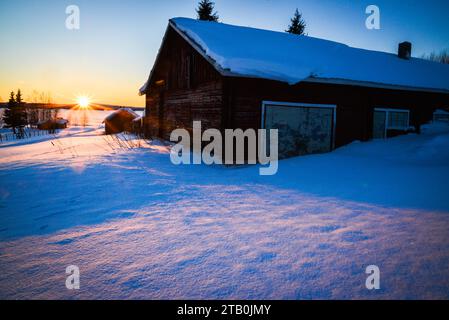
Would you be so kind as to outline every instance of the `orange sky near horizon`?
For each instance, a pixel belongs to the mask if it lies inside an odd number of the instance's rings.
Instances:
[[[160,43],[167,20],[163,16],[163,22],[157,22],[159,28],[153,28],[156,36],[146,35],[142,38],[139,33],[153,24],[144,14],[138,15],[140,9],[129,2],[124,3],[80,0],[76,2],[80,11],[80,30],[71,30],[66,27],[66,20],[69,15],[66,13],[67,3],[48,0],[36,1],[19,0],[12,2],[0,2],[0,42],[2,46],[0,53],[0,101],[7,102],[11,91],[17,92],[20,87],[25,102],[32,102],[33,91],[49,93],[54,103],[76,103],[76,98],[83,95],[89,97],[95,103],[123,106],[144,107],[146,98],[138,95],[138,91],[148,77]],[[139,1],[135,3],[144,6],[145,2]]]
[[[25,102],[43,102],[41,101],[33,101],[37,93],[44,93],[50,96],[53,103],[63,104],[66,103],[76,103],[79,96],[88,96],[92,102],[115,105],[142,107],[145,105],[145,96],[138,96],[138,90],[142,83],[138,82],[115,82],[113,77],[120,77],[120,75],[98,75],[94,78],[88,76],[84,76],[83,71],[76,72],[70,72],[71,76],[69,77],[64,76],[62,71],[56,66],[52,70],[48,70],[41,72],[30,72],[27,78],[23,78],[17,77],[13,74],[7,74],[5,78],[0,79],[0,102],[7,102],[11,91],[17,92],[20,89]]]
[[[141,107],[145,106],[145,97],[138,95],[138,90],[146,81],[159,49],[169,19],[175,17],[196,17],[195,9],[199,0],[171,0],[167,1],[147,0],[76,0],[80,13],[80,30],[69,30],[66,26],[68,2],[49,0],[16,0],[0,2],[0,101],[8,101],[10,91],[20,89],[26,102],[34,91],[51,93],[53,103],[75,103],[78,96],[89,96],[94,103]],[[413,56],[418,57],[423,54],[440,51],[447,48],[449,38],[447,14],[449,7],[447,0],[410,1],[414,5],[403,5],[403,1],[380,0],[376,2],[382,11],[381,30],[367,30],[365,25],[367,1],[324,0],[320,1],[300,1],[300,9],[307,23],[306,33],[311,36],[343,43],[359,48],[396,53],[398,43],[409,39],[413,44]],[[294,0],[246,0],[214,0],[221,22],[279,31],[285,30],[298,3]]]

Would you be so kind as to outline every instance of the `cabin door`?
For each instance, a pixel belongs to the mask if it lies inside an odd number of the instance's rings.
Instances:
[[[300,155],[329,152],[334,148],[334,132],[336,117],[336,106],[330,105],[316,105],[296,103],[268,102],[264,102],[262,112],[263,116],[262,123],[262,128],[271,129],[278,129],[279,157],[283,158]]]

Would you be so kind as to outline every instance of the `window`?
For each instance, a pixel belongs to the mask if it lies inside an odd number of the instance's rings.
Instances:
[[[374,110],[373,137],[375,139],[381,138],[380,139],[388,137],[388,130],[399,130],[404,131],[408,130],[409,126],[409,118],[410,114],[409,110],[399,109],[393,109],[377,108]]]
[[[433,117],[433,121],[436,122],[449,122],[449,112],[442,110],[438,110],[434,112]]]
[[[409,126],[409,112],[407,111],[391,111],[387,112],[388,116],[387,129],[407,130]]]

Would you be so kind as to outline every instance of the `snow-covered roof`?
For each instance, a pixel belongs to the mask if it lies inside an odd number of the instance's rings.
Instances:
[[[277,32],[185,18],[175,18],[170,20],[170,25],[176,30],[202,54],[224,75],[254,77],[277,80],[293,84],[303,81],[326,82],[382,87],[398,87],[404,89],[416,89],[449,92],[449,65],[447,65],[416,58],[408,60],[402,59],[395,54],[355,48],[339,43],[307,36],[294,35],[283,32]],[[140,90],[143,94],[147,88],[146,84]]]
[[[145,94],[146,91],[148,86],[148,81],[146,81],[139,90],[139,92],[141,95]]]
[[[106,117],[103,122],[105,121],[109,121],[113,119],[117,114],[125,112],[131,115],[135,118],[139,117],[139,116],[135,111],[130,108],[123,107],[125,108],[121,108],[113,112]]]

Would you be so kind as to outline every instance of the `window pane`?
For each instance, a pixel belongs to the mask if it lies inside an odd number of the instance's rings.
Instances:
[[[391,111],[387,114],[389,114],[389,118],[388,125],[389,128],[403,129],[407,129],[408,125],[408,112]]]

